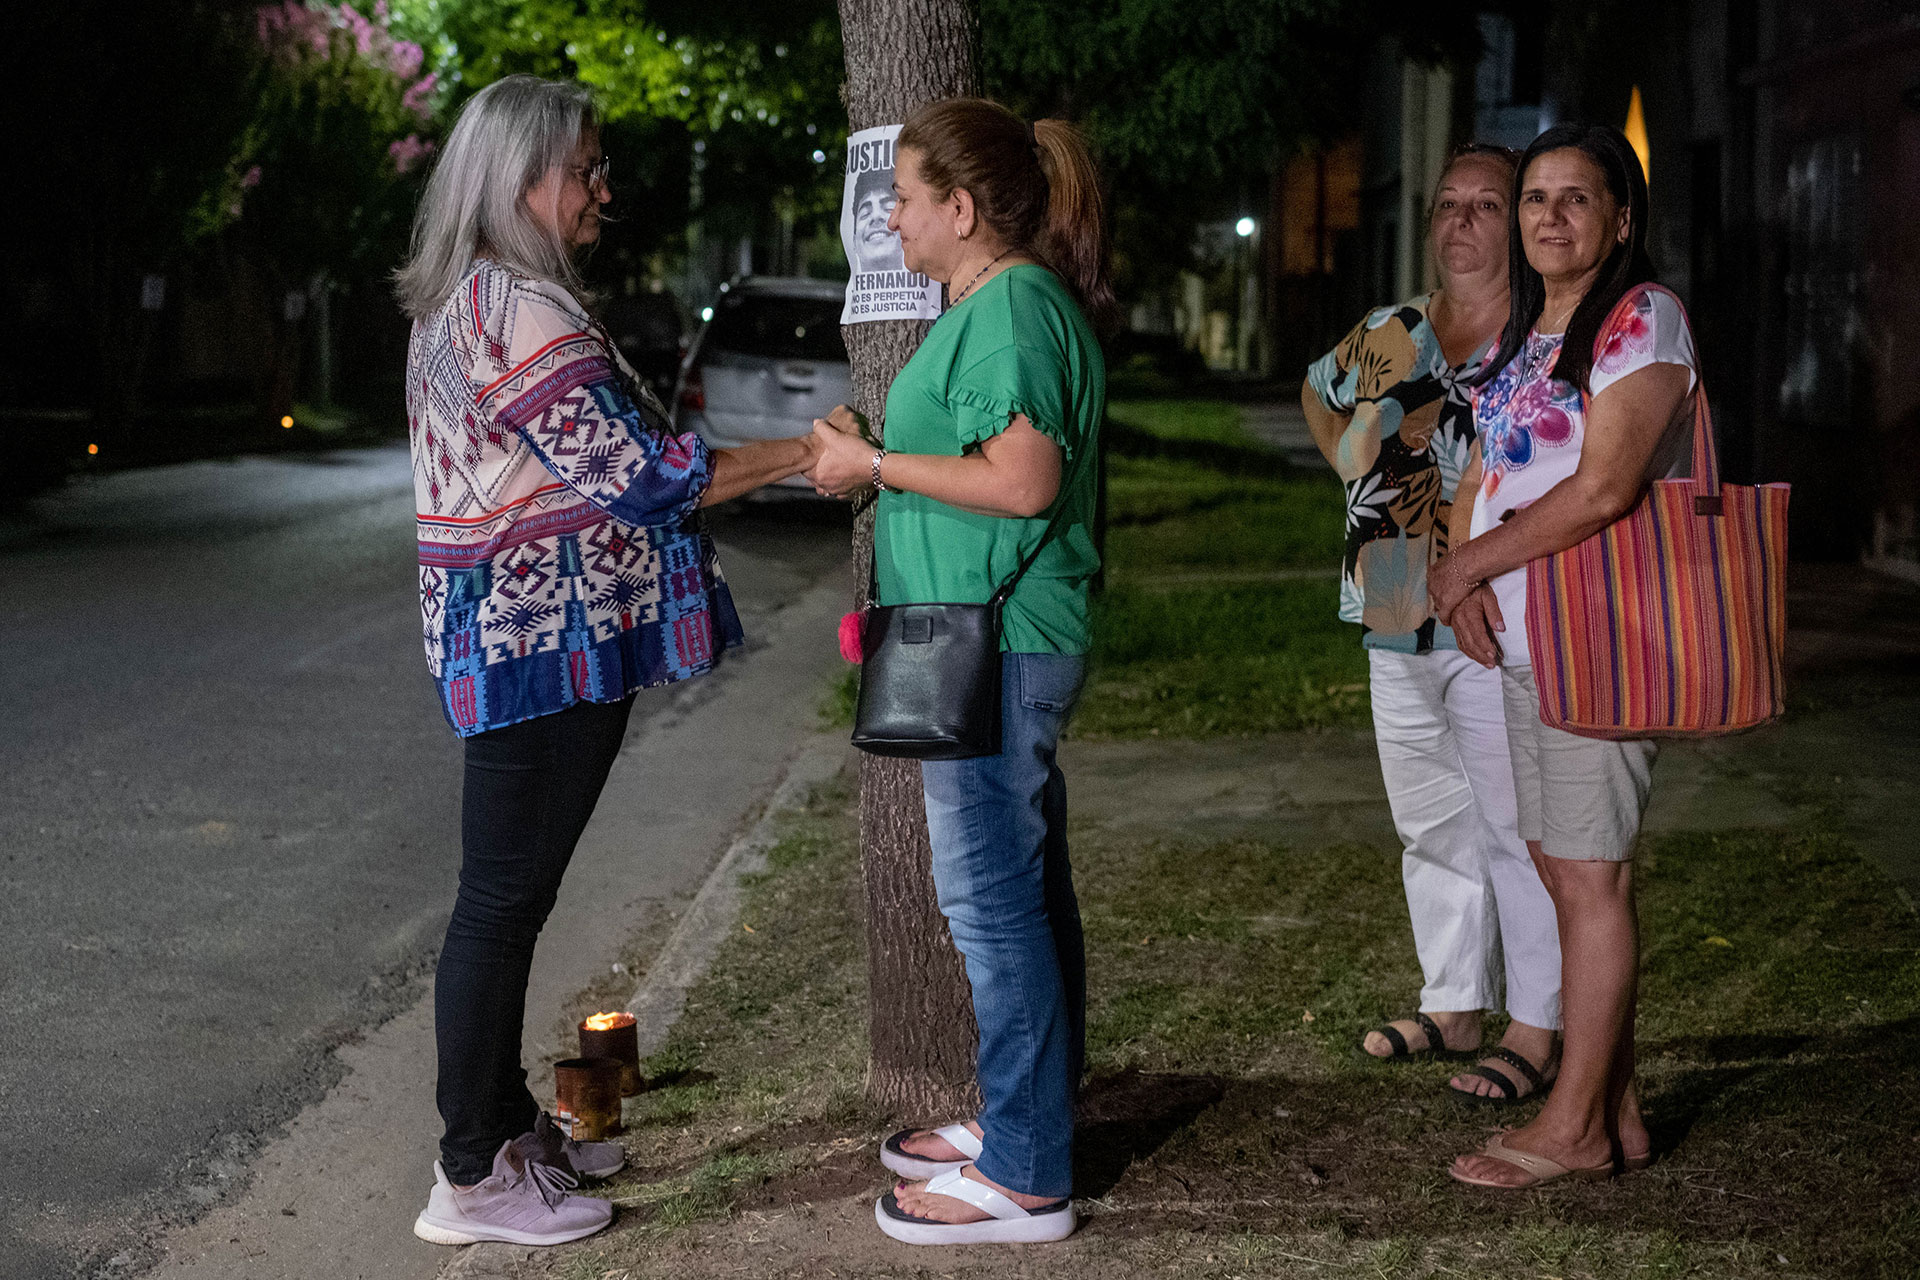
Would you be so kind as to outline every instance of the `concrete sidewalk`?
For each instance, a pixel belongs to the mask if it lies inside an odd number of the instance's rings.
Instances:
[[[1293,465],[1306,469],[1325,469],[1327,464],[1309,430],[1300,403],[1297,399],[1290,401],[1256,401],[1240,405],[1242,426],[1249,434],[1280,453]]]
[[[1920,844],[1908,815],[1920,761],[1920,627],[1920,589],[1855,566],[1796,566],[1790,592],[1788,715],[1784,723],[1738,736],[1665,743],[1658,758],[1645,826],[1648,834],[1786,826],[1811,795],[1836,805],[1845,832],[1912,908],[1920,899]],[[1371,732],[1355,732],[1170,743],[1163,739],[1063,744],[1061,762],[1071,782],[1075,825],[1138,832],[1158,826],[1164,839],[1211,842],[1245,837],[1321,844],[1344,841],[1396,846]]]
[[[1718,775],[1785,800],[1815,795],[1838,806],[1844,830],[1865,857],[1886,874],[1911,909],[1920,901],[1920,836],[1913,825],[1912,808],[1920,764],[1920,587],[1856,565],[1795,565],[1789,579],[1787,718],[1784,724],[1742,736],[1689,743],[1668,754],[1695,760]]]

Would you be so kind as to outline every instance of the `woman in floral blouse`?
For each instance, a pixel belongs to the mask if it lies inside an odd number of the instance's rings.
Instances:
[[[1463,650],[1500,671],[1521,831],[1554,901],[1565,956],[1562,1066],[1553,1093],[1533,1120],[1453,1162],[1451,1176],[1470,1185],[1517,1189],[1561,1178],[1598,1178],[1645,1166],[1652,1154],[1634,1083],[1638,931],[1631,857],[1650,791],[1655,742],[1585,738],[1542,723],[1527,625],[1527,563],[1573,546],[1630,513],[1655,477],[1686,475],[1690,462],[1694,399],[1700,392],[1692,333],[1678,299],[1651,279],[1647,190],[1639,160],[1619,130],[1571,123],[1548,130],[1530,144],[1519,167],[1509,267],[1510,317],[1496,352],[1475,377],[1475,417],[1485,451],[1462,482],[1460,508],[1471,508],[1470,533],[1429,575],[1435,610],[1454,627]]]
[[[1429,228],[1442,286],[1430,295],[1373,311],[1309,371],[1301,398],[1316,441],[1347,487],[1347,516],[1340,617],[1360,624],[1369,657],[1376,740],[1396,827],[1404,843],[1403,879],[1424,981],[1416,1013],[1368,1033],[1362,1047],[1380,1059],[1473,1050],[1481,1044],[1483,1011],[1504,1003],[1512,1021],[1483,1064],[1451,1081],[1452,1089],[1477,1101],[1509,1102],[1537,1091],[1550,1072],[1559,1012],[1559,951],[1551,902],[1518,832],[1499,676],[1460,652],[1452,633],[1429,609],[1426,569],[1447,550],[1447,517],[1462,475],[1478,463],[1472,411],[1462,379],[1484,358],[1507,319],[1508,214],[1514,154],[1501,147],[1470,146],[1458,151],[1438,180]]]

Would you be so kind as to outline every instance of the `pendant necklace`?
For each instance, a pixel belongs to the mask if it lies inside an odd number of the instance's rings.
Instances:
[[[1528,376],[1537,376],[1555,349],[1553,336],[1560,336],[1564,341],[1564,330],[1576,303],[1561,320],[1558,335],[1548,335],[1541,332],[1542,323],[1538,320],[1529,336],[1526,370]]]

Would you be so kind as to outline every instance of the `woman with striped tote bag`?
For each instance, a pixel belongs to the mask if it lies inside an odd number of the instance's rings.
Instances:
[[[1534,1121],[1455,1161],[1451,1176],[1472,1185],[1515,1189],[1565,1177],[1601,1177],[1645,1164],[1651,1153],[1632,1080],[1638,944],[1631,862],[1659,737],[1723,733],[1765,723],[1780,715],[1787,487],[1721,485],[1689,322],[1677,297],[1655,283],[1645,249],[1648,206],[1643,172],[1623,136],[1606,126],[1562,125],[1539,136],[1521,158],[1512,205],[1509,326],[1474,391],[1480,451],[1458,489],[1471,500],[1470,531],[1456,503],[1454,551],[1429,572],[1435,607],[1469,657],[1500,667],[1522,834],[1554,901],[1563,949],[1563,1043],[1552,1093]]]

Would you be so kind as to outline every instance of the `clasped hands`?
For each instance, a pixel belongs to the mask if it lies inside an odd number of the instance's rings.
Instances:
[[[1428,575],[1430,603],[1437,620],[1452,628],[1460,651],[1481,666],[1492,668],[1498,665],[1502,652],[1497,636],[1505,630],[1503,617],[1491,585],[1473,569],[1469,545],[1464,545],[1432,565]]]
[[[813,460],[802,473],[822,496],[849,497],[872,485],[872,457],[882,446],[869,435],[869,423],[863,415],[843,404],[837,406],[823,419],[813,419],[813,432],[808,441]]]

